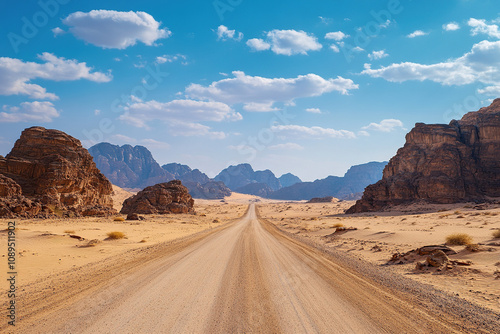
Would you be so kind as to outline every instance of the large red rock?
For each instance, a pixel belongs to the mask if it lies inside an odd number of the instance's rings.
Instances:
[[[11,152],[4,158],[0,158],[0,196],[2,200],[3,216],[36,216],[41,210],[45,213],[59,212],[64,214],[85,215],[100,215],[114,213],[111,196],[112,190],[112,185],[96,167],[91,156],[78,140],[58,130],[49,130],[42,127],[32,127],[23,131],[19,140],[17,140]],[[17,201],[31,204],[33,211],[26,208],[20,212],[9,205]]]
[[[179,180],[175,180],[167,183],[162,183],[152,186],[146,188],[135,195],[125,200],[122,208],[121,213],[126,214],[158,214],[181,213],[194,213],[194,201],[186,187]]]
[[[500,99],[496,99],[490,106],[467,114],[459,121],[452,120],[449,125],[441,124],[427,125],[419,122],[407,135],[405,144],[390,161],[384,170],[382,180],[366,188],[363,196],[347,213],[378,211],[393,205],[405,204],[419,200],[431,203],[440,203],[444,204],[471,201],[482,202],[491,197],[500,197]]]

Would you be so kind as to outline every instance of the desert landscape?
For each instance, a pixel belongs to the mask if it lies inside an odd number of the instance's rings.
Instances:
[[[489,1],[405,1],[391,0],[252,2],[221,0],[202,2],[120,1],[103,10],[101,1],[44,0],[35,2],[5,2],[0,13],[4,34],[0,42],[0,257],[2,271],[0,287],[0,333],[91,333],[123,334],[176,333],[422,333],[500,334],[500,21],[496,3]]]

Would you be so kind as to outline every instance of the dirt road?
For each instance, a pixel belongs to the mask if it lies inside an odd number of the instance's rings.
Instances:
[[[426,314],[414,305],[337,265],[317,250],[287,237],[257,218],[254,205],[251,205],[246,215],[231,226],[211,234],[168,255],[157,258],[125,275],[120,275],[79,298],[69,299],[56,308],[43,310],[43,316],[29,318],[20,323],[23,333],[252,333],[258,332],[279,333],[453,333],[454,329]],[[79,284],[92,284],[91,279]]]

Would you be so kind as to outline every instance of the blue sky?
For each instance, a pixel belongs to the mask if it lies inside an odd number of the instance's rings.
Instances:
[[[99,1],[43,0],[39,1],[3,1],[0,5],[0,154],[7,154],[24,128],[36,125],[62,130],[81,140],[87,148],[102,140],[116,144],[144,145],[150,149],[159,163],[179,162],[198,168],[212,176],[231,164],[250,162],[255,169],[271,169],[277,176],[290,171],[305,180],[343,174],[351,165],[390,159],[403,144],[405,135],[416,122],[444,123],[487,104],[500,95],[500,7],[497,2],[488,0],[422,1],[387,0],[327,1],[322,0],[275,2],[257,0],[175,1]]]

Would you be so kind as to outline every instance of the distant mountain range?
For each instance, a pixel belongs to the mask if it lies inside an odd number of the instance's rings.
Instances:
[[[106,177],[114,184],[120,187],[130,189],[142,189],[149,186],[178,179],[188,188],[192,197],[196,198],[217,199],[221,199],[231,194],[230,189],[220,182],[214,182],[208,176],[197,169],[193,170],[188,166],[177,164],[168,164],[161,167],[152,156],[151,152],[146,148],[142,146],[137,146],[133,147],[129,145],[118,146],[107,143],[100,143],[95,145],[88,150],[92,156],[97,166]]]
[[[308,200],[315,197],[323,197],[332,196],[337,198],[346,200],[359,199],[365,187],[380,180],[382,177],[383,170],[387,162],[370,162],[370,163],[354,166],[349,169],[343,177],[332,176],[312,182],[303,182],[296,176],[289,173],[285,174],[278,178],[269,170],[261,171],[254,171],[249,164],[242,164],[235,166],[230,166],[222,171],[213,179],[222,181],[232,190],[236,192],[255,195],[267,198],[286,200]]]
[[[365,187],[378,181],[382,178],[383,169],[388,162],[371,162],[365,164],[353,166],[347,171],[343,177],[329,176],[324,179],[315,180],[314,182],[306,182],[298,183],[271,193],[268,197],[273,199],[292,200],[308,200],[315,197],[323,197],[332,196],[340,199],[347,200],[360,199]]]
[[[100,143],[90,148],[89,151],[101,172],[114,184],[122,188],[135,189],[142,189],[148,186],[177,179],[181,181],[187,187],[194,198],[221,199],[230,195],[231,191],[260,196],[266,198],[289,200],[308,200],[314,197],[322,197],[331,196],[347,200],[360,198],[365,187],[378,181],[382,178],[382,172],[387,162],[372,162],[351,167],[343,177],[332,176],[312,182],[302,182],[300,178],[290,173],[283,174],[278,179],[271,170],[254,171],[251,165],[247,163],[226,167],[213,180],[198,169],[192,169],[188,166],[176,163],[171,163],[161,166],[157,163],[148,149],[142,146],[133,147],[129,145],[118,146],[107,143]]]

